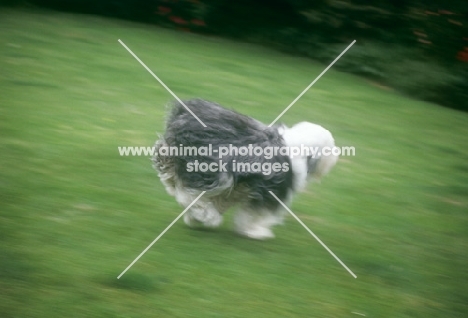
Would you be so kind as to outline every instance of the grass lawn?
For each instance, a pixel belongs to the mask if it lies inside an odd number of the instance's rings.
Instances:
[[[241,238],[233,233],[229,214],[222,228],[208,231],[188,229],[180,220],[118,281],[117,276],[183,209],[166,193],[147,157],[119,157],[117,146],[151,146],[164,127],[165,105],[173,98],[116,40],[121,39],[181,98],[199,97],[217,102],[269,124],[326,66],[256,46],[103,18],[47,12],[4,11],[0,12],[0,242],[0,317],[362,317],[466,317],[468,313],[468,149],[468,114],[413,100],[359,78],[330,70],[280,119],[288,125],[304,120],[321,124],[332,131],[338,144],[356,147],[356,157],[344,157],[320,185],[312,185],[292,204],[292,209],[358,277],[351,276],[291,217],[275,229],[276,239],[262,242]]]

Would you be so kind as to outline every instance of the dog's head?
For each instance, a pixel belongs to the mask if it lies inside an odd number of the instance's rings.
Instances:
[[[293,148],[293,147],[301,149],[300,155],[291,158],[294,172],[300,175],[302,179],[307,179],[320,180],[323,176],[327,174],[336,163],[338,159],[338,155],[336,152],[334,139],[331,133],[321,126],[307,122],[301,122],[290,128],[283,126],[278,129],[284,140],[287,147]]]

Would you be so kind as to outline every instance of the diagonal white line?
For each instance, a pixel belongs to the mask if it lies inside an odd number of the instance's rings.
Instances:
[[[357,276],[339,259],[322,241],[304,224],[287,206],[271,191],[269,191],[272,196],[293,216],[316,240],[337,260],[354,278],[357,278]]]
[[[305,89],[302,92],[289,106],[287,106],[285,110],[267,127],[270,127],[275,123],[298,101],[310,88],[312,86],[320,79],[322,75],[326,73],[342,56],[343,55],[347,52],[356,41],[357,40],[354,40],[334,61]]]
[[[170,94],[180,103],[186,108],[188,112],[198,120],[202,126],[206,128],[207,126],[186,106],[184,102],[177,97],[169,88],[169,87],[165,85],[163,81],[150,70],[133,52],[119,39],[118,41],[135,59],[153,76]]]
[[[189,206],[187,206],[185,210],[167,227],[166,228],[153,242],[141,253],[116,279],[120,279],[121,276],[125,274],[125,272],[133,266],[154,244],[172,227],[188,210],[191,206],[197,202],[200,198],[202,196],[207,192],[203,191]]]

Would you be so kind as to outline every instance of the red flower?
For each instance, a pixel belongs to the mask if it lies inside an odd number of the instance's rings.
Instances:
[[[197,19],[192,19],[191,22],[191,24],[198,26],[206,26],[206,24],[203,20]]]
[[[187,25],[188,23],[187,21],[180,17],[171,15],[170,17],[169,15],[169,19],[173,22],[179,25]]]
[[[163,6],[158,6],[158,13],[160,14],[164,14],[162,15],[170,13],[172,10],[171,8]]]
[[[468,47],[465,47],[464,50],[458,52],[457,55],[457,59],[463,62],[468,62]]]

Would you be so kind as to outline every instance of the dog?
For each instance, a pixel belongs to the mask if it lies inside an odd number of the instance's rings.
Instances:
[[[310,181],[319,180],[336,164],[338,156],[331,153],[326,156],[321,153],[326,147],[332,149],[335,145],[332,134],[321,126],[306,122],[299,123],[290,128],[280,125],[270,127],[252,118],[222,107],[216,103],[199,99],[191,99],[183,102],[207,127],[203,127],[199,121],[179,102],[173,103],[168,115],[165,134],[156,141],[153,165],[167,191],[181,206],[188,207],[204,190],[205,192],[190,208],[184,215],[184,222],[191,227],[202,226],[212,228],[218,227],[222,222],[224,213],[233,206],[237,206],[234,222],[236,232],[249,238],[262,240],[275,237],[271,229],[274,225],[281,224],[287,212],[280,203],[270,192],[287,205],[290,204],[294,193],[303,190]],[[297,148],[316,150],[297,154]],[[296,149],[294,156],[292,149]]]

